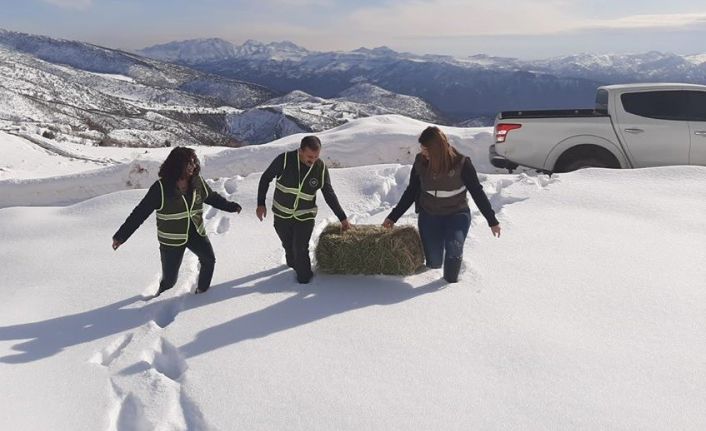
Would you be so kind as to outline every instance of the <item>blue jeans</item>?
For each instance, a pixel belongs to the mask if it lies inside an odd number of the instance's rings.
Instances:
[[[448,215],[432,215],[421,209],[418,218],[418,226],[424,250],[426,261],[426,266],[430,268],[441,268],[445,258],[448,259],[457,259],[462,257],[464,243],[470,227],[471,218],[470,209],[466,209],[454,214]]]

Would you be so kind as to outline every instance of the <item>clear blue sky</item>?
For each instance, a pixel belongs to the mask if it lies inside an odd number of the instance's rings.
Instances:
[[[288,40],[313,50],[344,50],[385,45],[400,51],[462,55],[482,53],[523,58],[538,58],[581,52],[606,53],[642,52],[652,50],[668,51],[683,54],[706,53],[706,2],[702,0],[601,0],[589,1],[567,0],[466,0],[378,0],[270,0],[248,1],[200,0],[0,0],[0,28],[55,37],[85,41],[116,48],[135,49],[169,41],[208,37],[219,37],[239,44],[250,38],[265,42]]]

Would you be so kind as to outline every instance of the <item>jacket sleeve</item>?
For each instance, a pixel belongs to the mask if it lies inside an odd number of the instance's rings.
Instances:
[[[233,213],[234,212],[240,212],[242,208],[238,203],[234,202],[228,200],[217,192],[211,192],[208,197],[204,202],[209,205],[220,210]]]
[[[462,172],[462,178],[474,202],[486,220],[489,226],[494,226],[499,224],[499,223],[495,216],[495,213],[478,179],[476,171],[470,159],[468,156],[465,160]]]
[[[347,219],[347,215],[343,210],[336,195],[331,183],[328,169],[324,165],[324,182],[321,189],[322,193],[327,204],[335,214],[340,221]]]
[[[387,217],[389,219],[395,222],[403,215],[416,200],[418,198],[421,188],[421,184],[419,176],[415,169],[414,164],[411,170],[409,183],[396,207],[391,212]]]
[[[156,181],[150,188],[147,193],[140,202],[133,210],[119,229],[113,236],[113,239],[117,240],[123,243],[133,234],[152,212],[162,207],[162,193],[159,181]]]
[[[202,177],[200,178],[207,193],[207,197],[204,199],[204,203],[209,205],[220,210],[228,212],[239,212],[242,208],[238,203],[232,202],[228,200],[217,192],[213,191],[206,181]]]
[[[265,206],[266,202],[266,197],[269,185],[274,178],[282,174],[283,170],[284,157],[287,156],[285,152],[276,157],[266,170],[263,173],[260,179],[258,187],[257,204],[259,206]]]

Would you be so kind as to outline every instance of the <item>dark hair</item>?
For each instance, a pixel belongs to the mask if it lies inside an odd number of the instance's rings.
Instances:
[[[429,165],[433,173],[446,173],[450,171],[457,161],[459,154],[449,143],[446,135],[437,126],[429,126],[421,134],[418,141],[421,145],[428,149],[429,157]]]
[[[321,147],[321,143],[320,139],[316,136],[312,135],[308,135],[310,136],[306,136],[301,140],[300,149],[304,149],[307,148],[315,151],[320,149]]]
[[[194,150],[190,148],[180,146],[174,148],[170,153],[159,169],[159,177],[167,183],[170,184],[175,184],[178,179],[181,178],[189,162],[193,161],[195,164],[193,176],[196,176],[200,174],[200,163]]]

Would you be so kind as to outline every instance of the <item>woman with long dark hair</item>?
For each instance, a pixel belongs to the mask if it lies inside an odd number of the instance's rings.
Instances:
[[[423,245],[427,268],[443,268],[444,279],[451,283],[457,282],[462,262],[463,246],[470,227],[471,217],[467,196],[468,191],[492,230],[493,235],[499,237],[501,229],[489,201],[482,188],[470,158],[463,155],[450,145],[446,136],[439,128],[431,126],[425,129],[420,136],[421,151],[416,157],[410,175],[410,181],[398,204],[385,219],[383,226],[391,228],[413,203],[418,214],[418,226]]]
[[[175,147],[161,166],[159,172],[159,179],[151,186],[146,195],[129,216],[113,237],[113,249],[115,250],[128,239],[154,210],[157,214],[157,235],[160,246],[162,276],[156,296],[175,285],[184,253],[187,248],[199,258],[200,268],[196,293],[203,293],[210,287],[215,265],[215,255],[205,229],[203,214],[203,203],[209,204],[215,208],[229,212],[241,212],[241,205],[231,202],[212,190],[200,174],[200,163],[193,149],[185,147]]]

